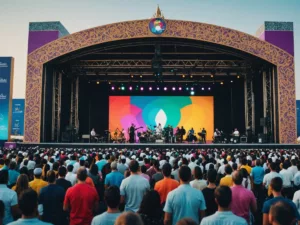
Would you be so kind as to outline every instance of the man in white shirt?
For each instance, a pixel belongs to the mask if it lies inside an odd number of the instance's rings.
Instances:
[[[197,165],[195,161],[195,158],[193,157],[191,157],[191,160],[189,164],[188,165],[192,172],[194,169]]]
[[[295,186],[297,190],[300,189],[300,164],[297,165],[298,170],[296,174],[294,175],[293,180]]]
[[[233,133],[233,136],[238,137],[240,136],[239,131],[237,129],[236,127]]]
[[[287,169],[292,172],[293,176],[297,173],[298,169],[296,165],[297,163],[295,159],[294,160],[292,156],[291,164],[292,162],[292,166],[291,166]]]
[[[33,155],[30,155],[29,158],[27,166],[28,170],[33,170],[35,167],[36,163],[37,162],[33,161]]]
[[[73,173],[73,165],[68,165],[67,168],[68,172],[65,177],[65,179],[71,182],[71,183],[73,187],[76,183],[77,179],[77,175]]]
[[[269,185],[270,185],[272,179],[276,177],[280,177],[282,180],[282,175],[276,172],[276,164],[272,162],[272,163],[269,164],[269,169],[270,167],[271,172],[265,175],[263,179],[263,185],[267,190],[268,188],[268,195],[269,197],[272,193],[271,194],[271,189],[269,189]]]
[[[282,174],[283,184],[283,196],[288,197],[286,198],[292,199],[293,195],[293,175],[291,171],[287,170],[289,165],[288,161],[285,161],[283,164],[283,168],[280,172],[281,176]]]

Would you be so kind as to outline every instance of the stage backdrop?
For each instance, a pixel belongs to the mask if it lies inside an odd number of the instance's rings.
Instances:
[[[13,99],[12,102],[12,116],[11,135],[13,136],[23,136],[24,134],[24,111],[25,99]]]
[[[12,90],[13,78],[13,71],[14,59],[11,57],[0,57],[0,140],[8,140],[11,122],[11,104],[12,96],[13,88]]]
[[[150,126],[152,128],[159,123],[164,127],[170,125],[175,128],[182,125],[187,131],[193,127],[197,134],[204,127],[207,131],[207,140],[211,140],[213,135],[214,123],[214,105],[213,96],[138,96],[109,96],[109,130],[113,133],[117,128],[121,129],[123,128],[126,132],[126,138],[128,138],[127,130],[133,122],[138,127],[144,127],[140,131],[146,130],[146,126]]]

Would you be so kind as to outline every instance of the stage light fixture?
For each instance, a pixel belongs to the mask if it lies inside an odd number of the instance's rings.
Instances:
[[[177,89],[174,87],[172,87],[172,90],[175,91]]]
[[[193,91],[195,89],[192,87],[189,89]]]
[[[108,84],[112,84],[111,83],[109,80]]]
[[[204,91],[204,87],[202,87],[201,90]]]
[[[139,89],[142,91],[145,89],[142,87]]]
[[[152,89],[152,87],[149,87],[150,92]]]
[[[213,76],[215,75],[211,75],[211,78],[215,77]]]
[[[239,79],[240,77],[238,74],[237,78]]]
[[[160,90],[159,86],[158,88],[157,86],[157,90]]]
[[[210,86],[209,88],[208,86],[208,90],[211,90]]]
[[[194,95],[195,93],[196,92],[192,91],[191,90],[190,95]]]
[[[111,86],[111,90],[115,90],[115,89],[114,85],[112,88]]]
[[[124,85],[123,87],[122,85],[121,90],[124,91],[125,89]]]
[[[190,75],[190,78],[193,78],[193,75]]]
[[[131,75],[131,79],[132,78],[135,76]]]
[[[140,79],[141,78],[144,76],[140,75]]]
[[[182,78],[185,78],[185,75],[183,73]]]
[[[225,83],[222,82],[219,84],[223,85]]]
[[[164,91],[167,91],[167,87],[164,87]]]
[[[132,86],[130,86],[129,88],[130,92],[132,90]]]
[[[231,80],[231,83],[233,83],[233,80]]]
[[[182,87],[177,88],[179,89],[180,92],[182,89]]]
[[[186,88],[187,92],[189,89],[187,86]]]
[[[98,80],[97,82],[96,82],[98,86],[100,83]]]

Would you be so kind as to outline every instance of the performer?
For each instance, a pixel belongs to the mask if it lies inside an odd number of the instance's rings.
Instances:
[[[162,135],[162,127],[160,123],[159,123],[157,127],[156,128],[156,134],[160,139]]]
[[[183,141],[183,137],[186,133],[186,131],[183,126],[182,126],[180,130],[180,134],[181,144]]]
[[[214,133],[214,143],[219,143],[221,140],[221,133],[216,127],[216,129]]]
[[[205,128],[203,128],[201,134],[202,139],[203,143],[207,144],[206,143],[206,138],[207,130],[206,132]]]
[[[190,131],[189,129],[188,137],[188,141],[191,142],[194,140],[194,130],[192,127]]]
[[[134,143],[135,141],[135,125],[132,123],[131,127],[129,129],[129,141],[130,143]]]
[[[94,128],[93,127],[90,133],[91,137],[91,140],[95,140],[98,141],[98,138],[96,137],[97,135]]]
[[[235,128],[233,134],[231,134],[235,137],[239,137],[240,135],[240,134],[237,128]]]

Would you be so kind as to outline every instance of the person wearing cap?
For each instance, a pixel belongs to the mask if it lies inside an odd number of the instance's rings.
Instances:
[[[48,184],[48,183],[41,179],[42,173],[42,169],[40,168],[35,168],[34,171],[34,180],[30,182],[29,181],[29,186],[35,191],[36,191],[39,196],[40,191],[42,188],[47,186]]]
[[[112,162],[110,166],[111,166],[111,171],[110,173],[106,175],[105,180],[105,187],[106,189],[111,186],[115,186],[120,187],[121,184],[123,179],[124,179],[124,175],[120,173],[117,169],[117,164],[114,160],[114,162]]]

